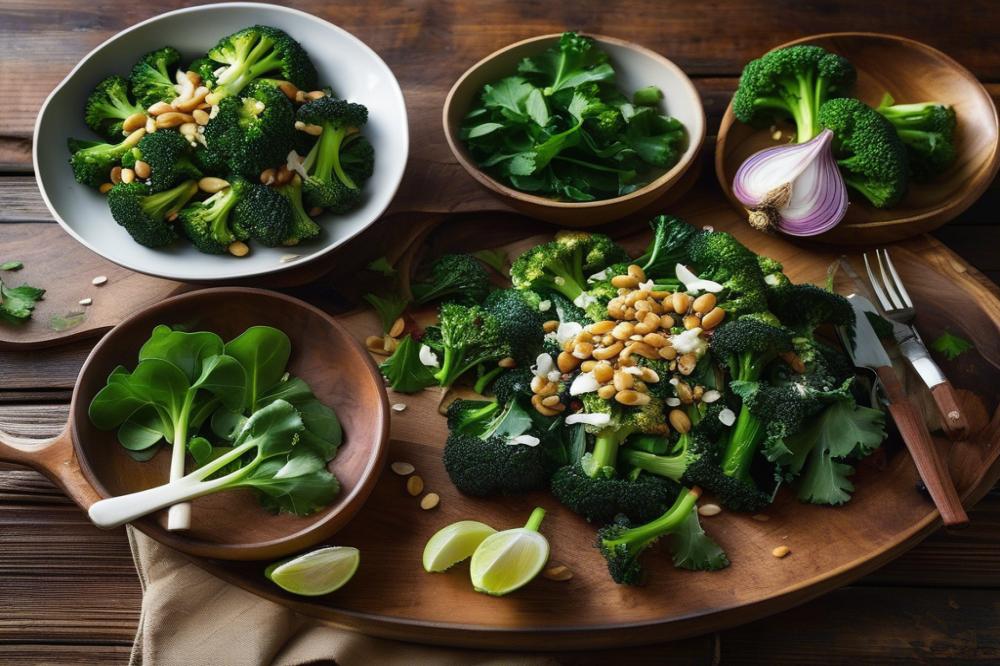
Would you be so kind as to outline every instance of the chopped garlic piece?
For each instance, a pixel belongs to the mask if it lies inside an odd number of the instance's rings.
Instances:
[[[701,401],[705,403],[711,403],[715,402],[721,398],[721,394],[719,391],[712,389],[708,389],[702,396]]]
[[[552,305],[550,300],[543,300],[538,303],[538,310],[541,312],[546,312],[550,310]]]
[[[686,291],[691,292],[708,291],[706,292],[716,293],[720,292],[723,288],[722,284],[709,280],[702,280],[685,266],[679,263],[675,267],[675,273],[678,280],[684,284]]]
[[[577,322],[561,322],[558,326],[556,330],[545,336],[549,338],[556,340],[560,346],[564,345],[567,341],[574,340],[583,330],[583,326]]]
[[[418,352],[418,358],[423,365],[430,367],[439,367],[439,361],[437,355],[431,348],[426,345],[421,345]]]
[[[577,412],[566,417],[564,422],[568,425],[580,423],[593,426],[603,426],[610,423],[610,414],[602,413],[591,413]]]
[[[700,337],[702,330],[700,327],[695,327],[681,333],[669,336],[671,344],[678,354],[694,353],[700,357],[706,351],[708,344],[706,340]]]
[[[536,363],[531,368],[532,373],[537,377],[547,379],[548,375],[554,368],[554,363],[551,355],[542,352],[536,359]]]
[[[557,369],[556,369],[549,372],[547,376],[548,381],[557,382],[561,379],[562,373]]]
[[[597,302],[597,298],[586,292],[583,292],[574,299],[573,304],[582,309],[586,308],[593,303]]]
[[[535,447],[540,443],[540,439],[531,435],[523,434],[509,440],[506,444],[512,445],[522,444],[531,447]]]
[[[590,283],[604,281],[608,279],[607,274],[607,269],[604,269],[590,276],[587,281]]]
[[[637,376],[643,375],[643,368],[638,366],[627,366],[621,369],[626,373]]]
[[[718,417],[721,422],[727,426],[732,426],[736,420],[736,416],[734,412],[729,408],[725,408],[720,412]]]
[[[664,403],[668,406],[675,407],[680,405],[681,403],[680,399],[675,397],[667,397]]]
[[[286,158],[286,168],[294,173],[298,173],[303,180],[307,179],[308,175],[303,165],[303,158],[294,150],[289,152]]]
[[[600,388],[600,384],[594,376],[593,372],[580,373],[574,380],[570,387],[569,392],[571,396],[575,396],[596,391]]]

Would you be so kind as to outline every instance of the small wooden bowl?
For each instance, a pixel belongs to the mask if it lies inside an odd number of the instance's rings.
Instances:
[[[374,487],[386,456],[389,425],[388,403],[381,378],[370,357],[339,323],[322,311],[299,300],[275,292],[242,288],[220,288],[197,291],[168,299],[137,313],[114,328],[97,344],[83,366],[72,397],[68,428],[50,443],[20,444],[0,432],[0,460],[30,465],[54,479],[84,510],[100,498],[122,495],[165,483],[169,473],[169,446],[147,462],[134,462],[117,442],[115,432],[98,431],[87,416],[90,403],[116,365],[134,367],[139,349],[157,324],[184,325],[193,330],[211,330],[228,341],[252,325],[270,325],[287,332],[293,344],[289,372],[306,380],[318,398],[335,410],[344,428],[344,442],[330,466],[343,488],[333,504],[307,517],[268,513],[249,490],[226,491],[193,500],[191,529],[171,532],[166,529],[166,510],[137,520],[133,525],[158,541],[189,554],[216,559],[247,560],[280,558],[331,537],[358,512]]]
[[[876,106],[887,90],[898,103],[936,101],[954,106],[957,116],[957,160],[941,178],[925,183],[911,183],[910,190],[900,204],[891,209],[877,210],[853,190],[849,192],[851,204],[844,219],[836,228],[816,238],[823,241],[847,244],[875,244],[891,242],[936,229],[961,214],[986,190],[996,174],[1000,163],[998,152],[998,115],[991,97],[971,72],[942,52],[919,42],[899,36],[870,33],[830,33],[794,40],[775,48],[807,43],[819,46],[847,57],[857,69],[858,78],[855,95],[869,105]],[[776,144],[767,131],[736,121],[730,104],[723,117],[717,139],[715,162],[717,177],[729,200],[742,211],[742,207],[732,194],[733,177],[744,160],[753,153]],[[793,125],[779,125],[784,134],[794,130]]]
[[[699,94],[690,80],[676,64],[649,49],[619,39],[588,34],[608,53],[615,68],[620,87],[628,93],[649,85],[656,85],[664,92],[666,112],[684,123],[688,133],[688,145],[677,164],[643,188],[624,196],[589,202],[565,202],[525,193],[504,185],[480,170],[458,137],[459,126],[484,85],[516,73],[517,65],[523,58],[539,54],[558,41],[560,34],[549,34],[520,41],[495,52],[475,64],[460,77],[448,93],[443,110],[444,131],[450,148],[461,166],[483,186],[498,195],[514,208],[531,217],[570,227],[589,227],[619,219],[639,210],[663,196],[692,165],[704,141],[706,121]]]

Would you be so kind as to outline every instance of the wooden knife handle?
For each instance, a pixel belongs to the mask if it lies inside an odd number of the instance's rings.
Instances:
[[[968,435],[968,423],[964,413],[961,409],[954,389],[950,382],[946,381],[932,388],[931,392],[941,415],[943,428],[951,439],[961,439]]]
[[[945,525],[950,526],[968,524],[968,519],[946,466],[939,456],[925,422],[906,394],[894,370],[888,366],[878,367],[876,371],[889,399],[889,410],[910,453],[919,474],[942,518]]]

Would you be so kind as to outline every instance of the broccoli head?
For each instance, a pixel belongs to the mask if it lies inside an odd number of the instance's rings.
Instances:
[[[242,234],[267,247],[279,246],[288,237],[292,223],[292,208],[288,200],[277,190],[257,183],[246,182],[242,194],[233,210],[233,226]]]
[[[360,185],[347,173],[341,160],[345,139],[360,130],[367,122],[368,112],[365,106],[325,96],[309,102],[299,108],[297,116],[300,121],[322,127],[322,133],[303,161],[303,166],[309,175],[304,184],[305,200],[311,205],[329,209],[339,213],[349,212],[360,204]]]
[[[144,130],[137,130],[116,144],[70,139],[68,143],[72,154],[69,160],[76,182],[96,188],[109,181],[111,169],[119,164],[120,160],[136,146],[145,133]]]
[[[217,77],[214,71],[219,68],[218,64],[206,57],[202,57],[193,61],[187,69],[196,73],[202,78],[202,84],[210,89],[214,88],[217,82]]]
[[[481,303],[490,289],[490,278],[484,266],[470,254],[447,254],[437,259],[431,264],[430,273],[425,280],[410,284],[415,304],[423,304],[443,299],[467,303]]]
[[[227,97],[219,103],[219,112],[205,126],[204,135],[208,153],[201,158],[209,164],[223,161],[231,172],[256,180],[263,170],[285,163],[288,154],[292,148],[294,131],[294,110],[290,101],[281,91],[269,85],[262,84],[249,86],[242,97]]]
[[[178,96],[176,87],[175,74],[181,59],[180,53],[174,47],[164,47],[145,54],[133,67],[129,80],[132,92],[139,105],[144,109],[158,102],[169,102]]]
[[[740,121],[757,125],[771,123],[776,117],[790,117],[796,125],[796,142],[803,143],[815,137],[822,127],[818,119],[820,108],[829,99],[850,94],[856,80],[856,71],[849,61],[818,46],[798,45],[772,51],[746,65],[739,80],[738,87],[732,102],[733,113]]]
[[[939,176],[954,162],[957,153],[954,141],[954,135],[956,124],[956,115],[952,107],[936,102],[925,102],[905,104],[896,104],[891,96],[887,92],[876,111],[888,120],[894,127],[906,150],[911,173],[916,180],[925,181]]]
[[[701,231],[692,236],[688,243],[689,258],[700,278],[714,281],[722,285],[723,289],[718,295],[719,306],[726,310],[727,318],[766,310],[766,284],[756,255],[727,232]]]
[[[545,333],[543,329],[547,316],[530,305],[523,297],[523,292],[512,289],[493,290],[485,299],[483,307],[497,319],[502,335],[510,344],[512,354],[518,366],[526,368],[532,365],[541,351]]]
[[[374,171],[375,155],[374,148],[367,138],[360,134],[355,133],[345,138],[340,155],[340,160],[343,170],[353,182],[359,186],[363,185],[372,175]],[[302,135],[311,136],[303,132],[298,132]],[[309,154],[307,150],[302,154]]]
[[[116,184],[108,193],[108,203],[113,217],[119,225],[123,226],[136,242],[147,247],[158,247],[170,244],[177,238],[177,232],[168,219],[179,212],[198,190],[197,183],[193,180],[183,182],[169,190],[152,194],[147,185],[137,182]]]
[[[792,329],[797,333],[812,337],[814,330],[825,323],[840,326],[853,326],[855,317],[850,303],[842,296],[811,284],[783,284],[768,290],[768,302],[770,309],[784,325]]]
[[[135,150],[131,151],[130,156],[136,159],[140,159],[150,166],[150,176],[148,182],[153,192],[159,192],[170,188],[184,180],[201,178],[203,172],[193,163],[191,155],[191,147],[187,139],[178,132],[170,130],[160,130],[152,134],[148,134],[143,137]]]
[[[566,507],[590,521],[604,523],[609,522],[620,514],[638,522],[645,522],[653,519],[669,507],[678,490],[678,486],[671,480],[653,475],[644,474],[633,480],[628,478],[590,477],[578,463],[559,468],[552,476],[550,487],[553,496]]]
[[[302,178],[295,173],[289,182],[274,189],[287,199],[291,212],[291,219],[287,236],[281,244],[288,246],[296,245],[300,242],[316,237],[322,232],[322,228],[310,217],[304,208],[302,190]]]
[[[579,307],[578,301],[587,288],[587,277],[613,264],[629,261],[628,253],[605,235],[580,232],[559,232],[553,241],[533,247],[516,258],[512,265],[510,273],[514,288],[559,293]]]
[[[315,89],[317,84],[317,72],[307,53],[300,44],[283,31],[272,27],[257,25],[243,29],[221,39],[207,54],[209,60],[225,67],[214,78],[213,93],[221,97],[237,95],[257,79],[273,76],[289,81],[299,88],[307,91]]]
[[[122,76],[111,76],[100,82],[87,98],[84,115],[87,126],[93,131],[106,139],[113,140],[122,136],[122,125],[124,120],[137,113],[145,113],[145,109],[139,105],[132,103],[129,96],[128,83]]]
[[[893,125],[875,110],[856,99],[844,98],[829,101],[820,108],[819,119],[820,127],[832,130],[834,134],[834,153],[846,184],[859,192],[876,208],[890,208],[901,199],[907,190],[908,168],[906,150]]]
[[[507,370],[498,376],[491,387],[498,402],[505,404],[518,397],[524,397],[530,399],[533,393],[531,389],[531,383],[534,376],[527,364]]]
[[[199,251],[210,254],[226,254],[229,245],[238,240],[245,240],[248,235],[235,229],[231,219],[233,209],[243,197],[251,184],[239,177],[230,181],[230,186],[213,194],[206,200],[192,203],[180,211],[179,216],[180,225],[185,235]]]
[[[479,306],[466,306],[446,302],[441,306],[440,317],[441,344],[443,355],[440,369],[434,374],[440,385],[445,387],[450,386],[463,374],[479,364],[497,360],[511,354],[509,344],[501,335],[499,323],[494,316]]]

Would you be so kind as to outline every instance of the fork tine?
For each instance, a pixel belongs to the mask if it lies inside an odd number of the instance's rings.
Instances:
[[[892,305],[886,296],[877,277],[875,275],[868,258],[867,253],[863,253],[863,258],[868,276],[870,282],[883,310],[888,310],[892,309]]]
[[[883,281],[884,288],[893,304],[894,309],[902,309],[904,306],[902,301],[895,291],[893,283],[889,278],[883,261],[882,254],[877,249],[876,256]]]
[[[893,264],[887,249],[883,249],[882,252],[885,257],[885,261],[894,280],[894,287],[895,287],[906,306],[912,308],[913,306],[913,302],[905,288],[905,286]]]

